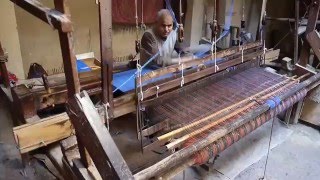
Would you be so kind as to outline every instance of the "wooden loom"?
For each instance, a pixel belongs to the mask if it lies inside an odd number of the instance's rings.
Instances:
[[[80,155],[67,160],[65,164],[77,179],[86,179],[100,176],[104,179],[149,179],[153,177],[169,176],[178,169],[197,164],[202,164],[279,113],[292,106],[304,97],[309,90],[319,83],[320,75],[315,75],[309,78],[306,74],[301,74],[295,79],[273,74],[265,71],[259,67],[263,58],[263,51],[261,42],[252,43],[222,51],[217,53],[217,58],[224,58],[218,63],[219,71],[213,65],[211,56],[190,61],[181,66],[175,65],[156,70],[141,77],[143,86],[137,88],[137,99],[133,93],[116,99],[110,98],[111,79],[106,77],[113,71],[109,62],[104,62],[112,58],[105,58],[106,53],[110,57],[110,52],[103,53],[102,58],[104,63],[108,65],[102,73],[104,84],[102,88],[105,102],[110,102],[111,112],[115,118],[118,105],[127,105],[121,110],[124,115],[137,107],[137,131],[144,151],[151,150],[164,152],[165,157],[159,162],[155,162],[142,170],[134,171],[129,167],[119,151],[110,134],[103,123],[104,121],[96,110],[86,92],[80,93],[79,79],[74,66],[74,59],[70,42],[71,31],[64,32],[60,29],[60,40],[70,45],[66,48],[63,44],[64,54],[65,72],[74,72],[66,75],[68,92],[67,110],[75,131]],[[106,15],[106,9],[110,14],[110,1],[100,1],[101,17],[111,17]],[[184,78],[185,86],[181,88],[181,70],[184,70]],[[28,5],[28,1],[13,1],[22,6]],[[55,0],[56,8],[62,7],[63,1]],[[170,75],[167,79],[157,80],[161,76]],[[106,52],[106,42],[102,42],[101,46]],[[244,55],[242,60],[240,49],[244,49]],[[53,25],[59,29],[59,24],[54,21]],[[177,150],[173,154],[168,153],[173,149]],[[111,32],[100,32],[105,35]],[[99,20],[103,22],[110,22],[110,19],[105,21]],[[43,11],[38,9],[38,13]]]
[[[184,66],[176,65],[154,71],[136,79],[138,85],[136,89],[137,99],[137,132],[141,142],[141,146],[144,151],[151,150],[166,154],[163,159],[136,171],[129,167],[112,140],[110,135],[99,119],[98,113],[94,111],[93,105],[85,92],[76,95],[74,99],[68,103],[69,115],[79,135],[79,139],[90,155],[98,172],[102,179],[148,179],[160,177],[169,177],[187,167],[193,165],[202,164],[214,157],[219,153],[272,118],[301,101],[312,88],[319,84],[320,74],[310,77],[309,73],[301,74],[296,78],[290,78],[268,72],[259,67],[263,58],[263,50],[260,42],[245,45],[243,59],[238,48],[231,48],[229,52],[224,52],[216,56],[223,57],[224,60],[218,63],[219,70],[212,63],[212,57],[193,60],[184,64]],[[90,177],[90,169],[86,169],[81,160],[73,159],[73,171],[77,176],[85,179]],[[163,80],[156,79],[170,74],[170,78]],[[180,88],[182,77],[186,86]]]

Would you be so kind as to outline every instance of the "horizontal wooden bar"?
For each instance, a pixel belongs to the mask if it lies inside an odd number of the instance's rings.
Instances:
[[[56,29],[61,31],[64,32],[72,32],[72,25],[70,19],[64,14],[54,9],[51,9],[42,5],[39,1],[35,0],[9,0],[14,3],[31,14],[42,20],[44,22],[50,25]]]
[[[164,75],[170,73],[178,72],[182,70],[182,69],[181,65],[177,64],[173,65],[149,72],[142,76],[142,83],[146,81],[148,81],[154,78],[156,78]],[[241,51],[241,48],[243,48],[243,50],[245,50],[260,46],[261,46],[261,42],[259,41],[260,42],[255,42],[244,45],[242,47],[235,47],[217,52],[216,58],[222,58],[236,53]],[[192,60],[184,63],[183,69],[185,69],[198,65],[203,64],[211,60],[212,60],[212,56],[210,55],[204,58]]]
[[[25,153],[47,145],[57,141],[61,140],[74,134],[73,126],[72,125],[67,114],[63,113],[58,115],[52,116],[48,118],[43,119],[34,123],[27,124],[13,128],[14,137],[18,145],[19,149],[21,153]]]
[[[181,81],[180,77],[179,79],[175,79],[149,88],[143,92],[143,96],[146,100],[148,98],[156,95],[156,93],[161,93],[180,86],[181,82]],[[184,83],[188,83],[201,78],[209,75],[215,73],[215,68],[214,66],[209,68],[208,68],[201,71],[190,74],[185,76],[184,79]],[[239,64],[243,62],[242,61],[241,57],[235,59],[224,62],[220,64],[219,63],[219,68],[216,72],[219,72],[226,69],[226,68],[234,66]],[[264,51],[260,50],[256,52],[245,56],[244,57],[244,62],[248,61],[254,58],[255,57],[262,55],[263,52]],[[160,87],[159,88],[159,89],[156,88]]]

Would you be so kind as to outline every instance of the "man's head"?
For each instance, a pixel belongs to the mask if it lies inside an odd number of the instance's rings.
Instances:
[[[157,21],[155,27],[156,32],[158,36],[165,39],[169,35],[173,28],[173,19],[168,9],[163,9],[159,11],[157,15]]]

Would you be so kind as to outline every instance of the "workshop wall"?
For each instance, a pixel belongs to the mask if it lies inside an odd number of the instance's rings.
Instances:
[[[23,62],[23,68],[26,74],[31,63],[36,62],[40,63],[51,75],[53,69],[57,69],[62,70],[62,59],[59,42],[58,32],[53,30],[51,27],[40,20],[34,17],[19,7],[15,7],[16,13],[19,36],[21,47],[21,51]],[[98,6],[94,0],[70,0],[69,5],[71,13],[71,17],[74,27],[74,42],[76,55],[77,54],[93,51],[98,59],[100,59],[99,34]],[[135,53],[135,27],[131,26],[118,26],[114,25],[113,30],[113,51],[115,59],[122,59],[124,57]],[[53,0],[43,0],[40,2],[49,7],[53,7]]]
[[[17,75],[18,78],[24,78],[24,71],[22,65],[21,67],[22,61],[20,48],[16,19],[13,3],[7,0],[3,0],[1,1],[0,2],[0,20],[1,24],[0,33],[0,40],[5,51],[9,53],[9,60],[7,64],[7,67],[9,71]]]

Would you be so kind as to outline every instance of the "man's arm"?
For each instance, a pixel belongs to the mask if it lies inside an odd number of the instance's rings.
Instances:
[[[140,60],[142,65],[146,63],[150,58],[158,52],[158,49],[156,41],[153,37],[149,32],[145,32],[141,40],[141,49]],[[156,62],[156,58],[154,61]]]

